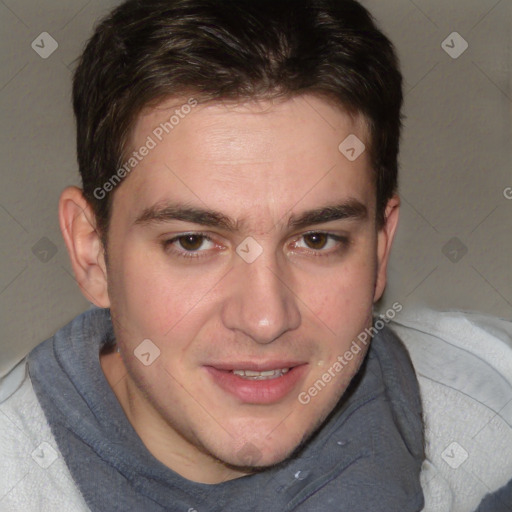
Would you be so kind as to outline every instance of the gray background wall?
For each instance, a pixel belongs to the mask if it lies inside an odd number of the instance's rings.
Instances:
[[[510,319],[512,315],[512,206],[511,127],[512,101],[511,72],[511,2],[507,0],[363,0],[398,48],[406,81],[405,126],[401,157],[402,218],[390,268],[390,283],[381,307],[382,311],[397,300],[407,307],[426,305],[436,309],[476,310]],[[88,0],[0,0],[0,106],[2,123],[0,145],[2,158],[0,196],[0,322],[1,328],[0,377],[28,351],[89,306],[76,286],[58,226],[57,205],[61,189],[70,183],[79,185],[74,146],[74,130],[70,100],[70,84],[73,65],[96,20],[118,2]],[[45,31],[59,44],[56,50],[44,59],[54,44]],[[467,41],[467,50],[457,57]],[[449,35],[456,31],[464,39]]]

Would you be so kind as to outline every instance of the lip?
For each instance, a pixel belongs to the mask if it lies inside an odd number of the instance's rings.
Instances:
[[[264,405],[278,402],[290,394],[307,372],[308,363],[293,363],[281,361],[275,361],[271,363],[239,362],[232,364],[219,364],[203,367],[208,373],[213,382],[224,391],[239,399],[243,403]],[[285,368],[291,369],[281,377],[265,380],[248,380],[232,373],[232,370],[266,371]]]
[[[260,371],[268,371],[276,369],[291,368],[305,364],[305,363],[299,361],[281,360],[275,360],[264,362],[256,362],[253,360],[248,360],[244,361],[239,361],[231,363],[211,363],[205,366],[214,368],[223,371],[243,370]]]

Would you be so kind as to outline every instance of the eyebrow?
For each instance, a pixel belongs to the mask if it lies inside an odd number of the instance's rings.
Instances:
[[[326,223],[338,220],[345,220],[343,219],[363,221],[368,217],[368,212],[366,206],[357,200],[351,199],[335,205],[330,205],[307,211],[297,216],[291,216],[288,222],[288,226],[292,228],[298,229],[318,224]]]
[[[144,209],[134,222],[135,225],[144,225],[170,222],[175,220],[189,222],[204,226],[220,228],[230,232],[240,231],[245,224],[245,221],[236,221],[218,211],[179,204],[164,204],[160,203]],[[288,228],[299,229],[309,226],[341,220],[364,220],[369,216],[366,206],[356,199],[349,199],[337,204],[329,205],[306,211],[298,215],[291,215],[288,221]]]

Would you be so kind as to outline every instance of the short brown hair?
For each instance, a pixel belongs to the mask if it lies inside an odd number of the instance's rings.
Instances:
[[[192,95],[199,101],[262,99],[276,97],[289,97],[309,93],[327,98],[350,112],[363,114],[370,131],[369,149],[375,176],[378,224],[382,226],[386,203],[396,190],[402,101],[402,78],[393,46],[377,27],[368,11],[354,0],[127,0],[99,23],[80,58],[73,80],[73,103],[77,126],[77,154],[84,194],[95,214],[99,230],[105,242],[108,229],[113,191],[99,200],[95,192],[124,164],[131,131],[141,110],[170,97]]]

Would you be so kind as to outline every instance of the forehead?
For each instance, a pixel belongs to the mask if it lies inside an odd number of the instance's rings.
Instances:
[[[135,123],[131,140],[131,150],[140,152],[145,146],[149,147],[118,192],[121,200],[130,201],[130,194],[136,194],[137,200],[133,213],[157,203],[171,200],[206,205],[221,211],[229,210],[235,214],[250,210],[255,218],[271,211],[274,217],[292,208],[300,202],[303,206],[316,207],[323,202],[335,202],[350,196],[368,205],[374,194],[373,178],[368,151],[364,151],[355,161],[347,158],[345,139],[369,147],[366,123],[362,116],[353,116],[322,99],[312,96],[300,96],[292,99],[251,101],[243,103],[216,102],[200,104],[189,98],[167,100],[156,107],[143,110]]]
[[[243,136],[256,137],[263,129],[280,126],[286,126],[286,133],[275,143],[287,141],[291,144],[307,132],[321,136],[327,129],[334,134],[349,131],[357,135],[367,143],[369,133],[366,120],[363,115],[349,112],[341,106],[322,98],[309,94],[290,98],[256,99],[241,102],[227,101],[212,101],[199,103],[193,96],[167,99],[156,106],[147,107],[140,112],[132,128],[132,136],[130,142],[135,150],[140,138],[150,135],[160,142],[170,134],[175,140],[189,138],[192,143],[198,130],[204,135],[220,135],[223,131],[230,139],[234,136],[242,142]],[[295,151],[301,149],[295,144]],[[235,145],[230,145],[231,150],[235,149]],[[179,152],[179,147],[175,147],[175,151]],[[311,141],[315,143],[315,137]],[[330,144],[330,140],[325,141]]]

